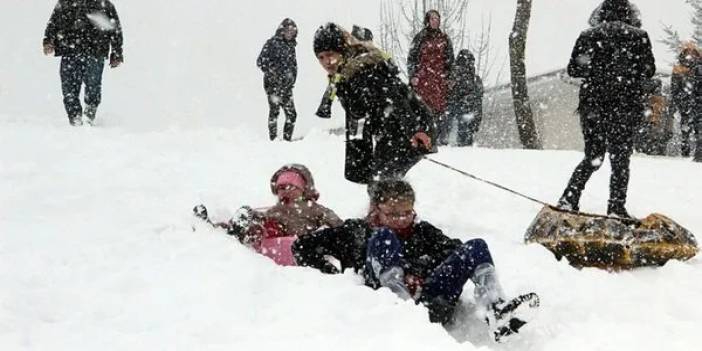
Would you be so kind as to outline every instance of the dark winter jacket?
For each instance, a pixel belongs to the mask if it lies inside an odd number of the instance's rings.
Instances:
[[[46,28],[43,43],[54,45],[56,56],[86,55],[97,58],[107,58],[109,54],[113,60],[123,61],[122,45],[123,41],[121,25],[114,5],[109,0],[59,0],[51,16]]]
[[[474,59],[473,55],[467,50],[461,50],[456,60],[451,72],[450,79],[452,83],[449,95],[449,113],[456,118],[467,115],[472,115],[474,124],[478,127],[482,119],[483,84],[481,78],[475,73]]]
[[[424,132],[431,136],[434,130],[434,125],[430,113],[422,103],[399,77],[399,69],[379,50],[369,45],[355,45],[348,48],[344,54],[344,61],[339,68],[336,86],[336,93],[345,112],[347,120],[355,121],[359,128],[347,131],[346,160],[345,176],[349,180],[361,183],[368,183],[373,176],[400,168],[409,163],[414,164],[419,156],[418,150],[411,145],[410,138],[418,132]]]
[[[373,235],[374,229],[363,219],[351,219],[345,221],[341,227],[325,229],[298,239],[293,246],[293,253],[298,265],[314,267],[326,273],[338,273],[337,269],[326,260],[324,256],[331,256],[340,261],[342,271],[350,268],[357,272],[362,272],[366,261],[367,241]],[[438,229],[429,223],[423,221],[414,224],[410,235],[405,238],[398,236],[403,245],[402,255],[404,272],[424,280],[452,253],[462,244],[460,240],[448,238]],[[366,279],[367,283],[373,279]]]
[[[581,33],[574,47],[568,69],[568,74],[573,77],[585,78],[580,90],[580,101],[579,110],[582,115],[587,115],[589,111],[611,107],[612,103],[628,105],[629,116],[640,116],[643,112],[643,83],[655,74],[655,62],[648,33],[632,25],[632,16],[627,0],[606,0],[602,6],[600,16],[602,23]],[[626,121],[634,124],[638,121]]]
[[[257,66],[264,72],[264,86],[267,91],[274,89],[292,89],[295,84],[298,70],[296,56],[296,39],[286,40],[284,36],[285,30],[290,27],[297,29],[295,22],[287,17],[281,23],[273,36],[265,44],[257,59]]]

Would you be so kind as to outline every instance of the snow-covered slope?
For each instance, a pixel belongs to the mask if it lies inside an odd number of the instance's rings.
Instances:
[[[262,143],[247,133],[217,128],[188,131],[175,129],[146,133],[131,133],[103,128],[79,129],[14,120],[3,115],[0,131],[1,148],[0,191],[3,197],[0,218],[0,344],[3,350],[108,350],[199,349],[276,350],[283,347],[308,350],[385,350],[472,349],[471,343],[460,345],[439,326],[428,324],[423,308],[399,300],[388,291],[369,290],[353,275],[325,276],[309,269],[279,267],[192,219],[190,208],[199,202],[208,204],[216,217],[223,218],[241,204],[264,205],[274,202],[267,185],[269,175],[281,164],[295,161],[309,165],[317,179],[322,201],[344,217],[362,216],[366,207],[365,189],[342,180],[342,139],[315,134],[296,144]],[[539,207],[425,162],[420,164],[408,176],[417,189],[419,213],[458,238],[485,237],[492,249],[507,293],[538,291],[543,299],[542,313],[529,332],[509,346],[498,347],[486,342],[484,326],[475,320],[455,336],[460,340],[495,349],[545,350],[690,350],[700,347],[699,326],[702,321],[702,263],[698,257],[687,263],[671,262],[665,266],[615,274],[592,269],[575,270],[539,246],[522,244],[522,235]],[[555,200],[581,154],[575,152],[498,151],[482,149],[444,149],[437,158],[547,200]],[[670,215],[696,233],[702,232],[697,202],[702,196],[697,180],[702,176],[702,170],[692,162],[634,157],[629,209],[640,216],[656,210]],[[606,201],[608,171],[606,166],[593,179],[583,199],[583,209],[602,212]]]
[[[105,94],[97,129],[69,128],[62,109],[56,60],[40,56],[40,38],[54,1],[3,0],[0,4],[0,187],[0,350],[378,350],[661,350],[692,350],[701,348],[699,327],[702,323],[702,261],[672,262],[665,266],[615,274],[589,269],[577,271],[538,246],[522,244],[522,234],[540,207],[425,162],[408,174],[418,193],[418,211],[424,217],[458,238],[485,237],[492,250],[507,293],[537,291],[544,301],[540,317],[522,337],[505,346],[488,343],[483,325],[474,319],[451,336],[443,328],[428,323],[424,310],[385,291],[368,290],[353,274],[327,277],[309,269],[279,267],[194,220],[189,210],[197,203],[207,203],[215,217],[224,218],[242,204],[267,205],[274,201],[267,184],[270,174],[284,163],[302,162],[314,172],[324,203],[346,218],[362,215],[366,209],[365,188],[342,180],[343,140],[310,129],[335,123],[312,118],[325,78],[311,54],[311,34],[320,23],[333,19],[344,24],[377,22],[376,1],[302,1],[268,0],[253,4],[255,10],[244,10],[240,2],[213,0],[115,0],[125,27],[126,65],[105,73]],[[300,82],[296,91],[303,141],[291,144],[265,142],[265,99],[254,63],[259,48],[283,17],[294,17],[300,25]],[[581,153],[448,148],[434,157],[543,199],[556,200]],[[702,225],[697,203],[702,196],[702,168],[686,160],[633,158],[629,211],[641,216],[654,211],[666,213],[699,235]],[[604,211],[609,173],[607,163],[588,185],[582,204],[584,211]],[[667,2],[650,1],[662,15],[674,6]],[[564,7],[552,7],[556,18],[572,13]],[[574,36],[566,45],[549,49],[569,52]],[[573,13],[579,27],[587,14]]]

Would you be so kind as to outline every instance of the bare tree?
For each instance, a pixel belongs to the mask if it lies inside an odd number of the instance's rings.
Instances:
[[[693,26],[693,31],[691,35],[692,40],[700,47],[702,47],[702,0],[685,0],[692,8],[690,20]],[[682,41],[678,32],[672,25],[663,24],[663,28],[665,35],[665,37],[659,41],[668,47],[670,51],[677,53],[680,49],[680,46]]]
[[[490,40],[492,25],[492,18],[481,24],[481,31],[474,38],[468,30],[467,8],[470,0],[382,0],[381,5],[381,11],[379,43],[382,48],[391,54],[400,66],[404,69],[410,45],[416,34],[424,28],[424,16],[427,11],[433,9],[438,11],[442,15],[441,29],[448,35],[457,51],[463,48],[469,48],[476,58],[476,72],[485,77],[494,69],[496,60],[491,49]]]
[[[526,149],[540,149],[542,148],[533,118],[533,114],[529,99],[526,75],[525,56],[525,49],[528,29],[531,11],[531,0],[517,0],[517,6],[513,28],[509,36],[511,84],[513,103],[517,126],[521,143]]]
[[[668,47],[669,50],[675,53],[678,52],[682,41],[679,34],[677,30],[675,30],[672,26],[663,24],[663,30],[665,34],[665,37],[658,41]]]

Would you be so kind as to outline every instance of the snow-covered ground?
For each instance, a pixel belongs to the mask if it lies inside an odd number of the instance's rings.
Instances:
[[[2,196],[0,254],[0,344],[3,350],[152,350],[199,349],[274,350],[284,347],[309,350],[378,350],[472,349],[470,344],[459,344],[439,326],[428,324],[424,309],[399,300],[388,291],[373,291],[363,286],[355,275],[325,276],[306,268],[283,268],[235,243],[232,239],[198,223],[189,212],[194,204],[205,203],[222,219],[241,204],[266,205],[274,201],[267,184],[271,172],[286,162],[305,162],[315,174],[322,201],[344,217],[361,216],[367,208],[364,188],[342,180],[342,139],[315,133],[294,144],[261,142],[246,132],[218,128],[134,133],[118,128],[74,129],[36,119],[17,119],[1,116],[0,189]],[[419,213],[458,238],[485,237],[493,251],[507,293],[538,291],[543,299],[542,312],[527,334],[507,346],[487,344],[484,327],[478,322],[469,323],[470,337],[455,335],[460,340],[491,349],[548,350],[691,350],[701,346],[699,327],[702,322],[702,262],[698,257],[687,263],[670,262],[666,266],[613,274],[593,269],[575,270],[538,245],[523,245],[523,233],[540,207],[425,162],[413,169],[408,178],[417,188]],[[555,200],[581,155],[577,152],[499,151],[483,149],[443,149],[437,158],[546,200]],[[696,233],[702,233],[702,221],[697,204],[702,195],[697,180],[702,177],[702,168],[688,161],[634,157],[629,209],[640,216],[655,211],[665,212]],[[582,205],[587,210],[603,212],[606,200],[608,164],[589,183]]]
[[[0,350],[431,350],[695,350],[702,347],[702,259],[614,274],[592,269],[575,270],[538,245],[523,245],[523,234],[540,207],[423,161],[408,174],[417,190],[419,214],[458,238],[484,237],[491,247],[507,294],[538,291],[544,303],[539,317],[521,337],[506,345],[495,345],[487,340],[484,326],[474,319],[452,334],[427,321],[425,309],[397,299],[390,291],[367,289],[355,275],[324,276],[310,269],[280,267],[194,220],[190,212],[193,204],[206,203],[215,217],[224,218],[242,204],[261,206],[274,202],[267,183],[272,172],[284,163],[299,162],[308,165],[315,175],[322,202],[345,218],[364,215],[366,204],[365,188],[342,180],[343,140],[319,132],[332,122],[311,118],[324,85],[324,76],[311,54],[311,36],[317,25],[332,19],[349,26],[353,23],[377,23],[377,1],[361,0],[355,2],[262,0],[245,10],[239,2],[212,0],[115,0],[125,28],[125,66],[106,72],[104,98],[97,128],[70,128],[62,111],[56,60],[39,56],[43,28],[55,1],[3,0],[0,4],[0,220]],[[301,78],[296,91],[303,141],[291,144],[265,141],[266,102],[254,61],[263,42],[286,15],[296,19],[301,27],[298,51]],[[465,149],[442,149],[436,158],[545,200],[555,201],[582,154],[577,152]],[[653,212],[663,212],[702,236],[700,210],[702,167],[685,160],[636,156],[632,162],[629,210],[640,216]],[[588,184],[582,203],[583,210],[604,212],[609,168],[607,162]],[[568,14],[580,28],[589,13],[569,11],[565,5],[551,9],[559,20]],[[663,16],[676,7],[670,2],[648,1],[645,6]],[[549,48],[568,55],[578,30],[566,44]]]

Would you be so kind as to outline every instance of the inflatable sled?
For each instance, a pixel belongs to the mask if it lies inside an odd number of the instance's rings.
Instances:
[[[295,266],[296,264],[292,251],[292,245],[298,237],[294,236],[282,236],[284,237],[263,238],[255,249],[259,253],[272,259],[277,264],[283,266]]]
[[[565,212],[546,206],[537,215],[525,234],[525,243],[539,243],[551,251],[559,261],[564,256],[571,265],[578,268],[587,267],[594,267],[611,270],[631,269],[637,267],[662,265],[672,259],[684,261],[694,257],[698,252],[698,244],[692,233],[672,220],[660,214],[652,214],[637,223],[628,223],[622,220]]]

